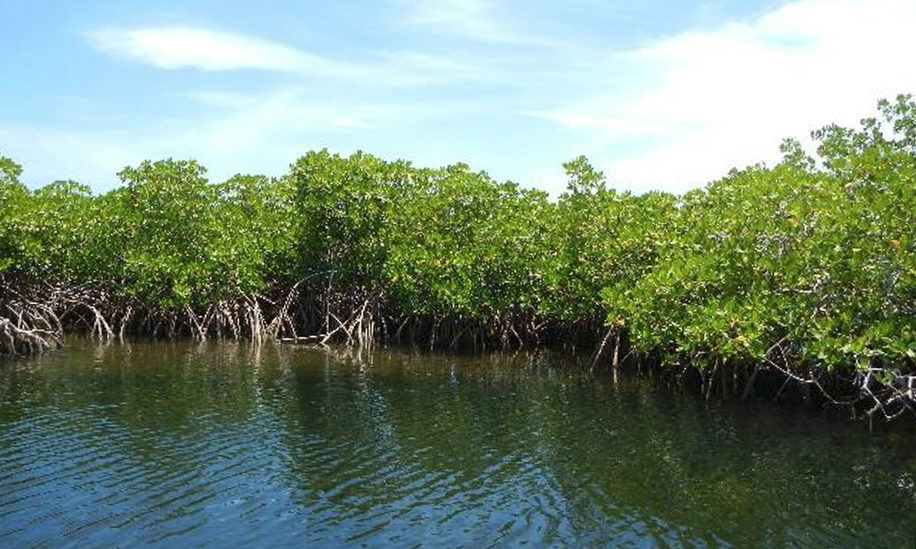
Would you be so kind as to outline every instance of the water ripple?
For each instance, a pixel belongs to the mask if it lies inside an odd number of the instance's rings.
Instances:
[[[7,547],[80,547],[204,545],[409,547],[690,546],[897,546],[912,538],[906,510],[915,502],[916,451],[907,437],[861,437],[848,426],[815,418],[790,420],[778,409],[737,411],[657,391],[644,383],[614,388],[522,357],[491,362],[481,359],[382,353],[356,363],[352,357],[291,348],[254,353],[244,346],[135,344],[98,349],[73,347],[14,374],[0,366],[0,545]]]

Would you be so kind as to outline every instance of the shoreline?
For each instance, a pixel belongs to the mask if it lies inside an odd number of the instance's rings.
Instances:
[[[778,371],[782,393],[797,387],[812,398],[889,420],[916,410],[916,145],[916,104],[909,95],[878,103],[878,116],[853,129],[830,125],[814,132],[816,156],[791,139],[782,143],[783,160],[774,166],[753,165],[683,194],[617,192],[610,179],[581,156],[566,163],[568,191],[555,200],[512,182],[500,182],[461,163],[430,170],[361,153],[345,157],[324,150],[307,152],[280,178],[241,174],[222,182],[210,182],[204,167],[192,160],[144,161],[119,173],[123,186],[95,196],[86,185],[62,180],[32,192],[19,182],[20,165],[0,157],[0,352],[33,353],[52,349],[68,329],[105,341],[129,336],[295,340],[370,348],[377,344],[403,343],[430,348],[510,349],[549,346],[593,354],[592,369],[609,368],[612,375],[631,362],[699,387],[703,394],[750,394],[760,376]]]

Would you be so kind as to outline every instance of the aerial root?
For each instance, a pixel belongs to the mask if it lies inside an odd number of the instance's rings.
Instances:
[[[47,350],[61,346],[63,332],[60,320],[49,307],[33,301],[25,300],[11,302],[7,301],[0,302],[0,348],[0,353],[12,355],[32,355],[39,354]]]

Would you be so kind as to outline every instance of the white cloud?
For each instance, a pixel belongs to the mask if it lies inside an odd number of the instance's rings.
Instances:
[[[430,127],[442,117],[477,111],[482,107],[473,99],[448,100],[432,103],[402,101],[395,97],[360,100],[343,96],[312,95],[307,90],[293,86],[261,94],[206,90],[187,93],[186,97],[199,107],[194,117],[161,117],[141,125],[110,125],[98,129],[82,122],[71,128],[54,128],[31,125],[0,125],[0,151],[25,166],[23,181],[34,188],[58,179],[75,178],[99,191],[118,185],[116,174],[123,166],[134,165],[145,159],[194,158],[209,169],[211,180],[220,181],[236,173],[283,174],[292,161],[309,150],[324,148],[347,154],[363,148],[379,154],[404,155],[417,159],[404,148],[404,128]],[[408,130],[406,144],[416,146]],[[374,147],[367,145],[366,136],[373,136]],[[377,149],[386,144],[393,144],[387,151]]]
[[[547,192],[552,199],[556,199],[561,195],[567,191],[568,177],[561,166],[539,169],[532,171],[519,180],[520,184],[524,187],[539,189]]]
[[[459,34],[486,39],[495,39],[503,35],[503,31],[496,23],[492,14],[493,6],[489,0],[404,0],[410,12],[406,19],[408,23],[418,26],[439,29],[450,33]]]
[[[449,35],[477,41],[508,45],[533,46],[548,46],[555,43],[540,37],[523,33],[506,23],[511,17],[496,7],[497,3],[492,0],[400,0],[407,10],[404,20],[408,25],[432,31],[441,35]]]
[[[76,177],[100,190],[117,184],[115,173],[124,166],[146,159],[194,157],[210,168],[213,179],[220,179],[236,172],[282,173],[290,162],[307,150],[327,146],[343,152],[360,148],[374,149],[391,143],[408,127],[429,127],[431,121],[480,109],[480,99],[440,95],[425,88],[471,82],[478,83],[505,77],[461,54],[448,54],[406,49],[381,49],[365,53],[352,61],[330,60],[284,44],[231,33],[191,27],[160,27],[133,29],[102,29],[85,35],[102,52],[163,69],[192,68],[209,72],[249,68],[291,73],[282,83],[249,93],[240,93],[229,88],[177,91],[175,99],[193,101],[192,114],[175,118],[150,112],[131,114],[130,119],[139,121],[129,130],[122,124],[105,124],[106,106],[93,103],[75,110],[71,99],[63,107],[69,122],[52,126],[0,124],[0,149],[28,167],[25,180],[35,187],[61,177]],[[307,80],[301,77],[316,74],[322,78]],[[152,121],[142,123],[143,117],[153,113]],[[76,119],[73,112],[87,113]]]
[[[410,22],[421,25],[438,26],[452,25],[466,29],[481,30],[492,26],[491,16],[494,4],[489,0],[402,0],[414,11],[409,17]]]
[[[194,68],[209,71],[225,71],[243,69],[259,69],[304,75],[321,76],[326,82],[342,80],[368,86],[392,88],[415,87],[449,84],[461,81],[483,82],[499,78],[499,74],[466,57],[454,54],[446,55],[414,50],[386,50],[374,51],[355,61],[334,60],[277,42],[234,33],[189,27],[154,27],[130,29],[107,28],[88,32],[86,36],[96,49],[113,56],[166,69]]]
[[[854,125],[860,118],[873,113],[876,99],[916,90],[916,72],[909,69],[916,46],[916,3],[909,0],[799,0],[747,21],[736,22],[706,31],[687,32],[650,44],[645,48],[608,56],[608,93],[587,98],[565,106],[532,114],[587,133],[594,160],[605,168],[612,180],[635,190],[660,188],[679,192],[724,175],[729,168],[778,159],[778,145],[784,136],[804,137],[812,129],[833,121]],[[639,155],[624,157],[613,149],[641,139],[653,143]],[[616,85],[613,78],[620,71],[640,72],[643,78]]]
[[[547,43],[540,34],[519,32],[509,3],[486,0],[395,0],[405,7],[404,22],[419,35],[380,44],[370,50],[349,49],[345,59],[251,36],[194,27],[107,28],[87,34],[92,44],[107,54],[165,69],[188,68],[210,71],[258,69],[288,73],[275,87],[247,95],[225,90],[191,93],[199,108],[187,119],[161,123],[142,140],[119,147],[120,136],[97,132],[82,143],[77,135],[47,134],[47,141],[66,144],[57,150],[85,151],[60,162],[105,165],[107,175],[136,157],[195,156],[216,169],[263,171],[285,164],[306,149],[335,143],[421,159],[431,144],[474,162],[496,149],[485,168],[500,170],[511,178],[557,192],[565,185],[559,162],[584,152],[620,187],[638,191],[656,188],[681,191],[724,175],[730,167],[777,159],[779,141],[786,136],[804,137],[809,130],[834,121],[850,125],[873,112],[876,99],[916,89],[916,72],[909,70],[911,52],[916,51],[916,3],[911,0],[798,0],[753,18],[677,34],[629,51],[600,51],[584,30],[558,50],[538,48]],[[548,126],[538,153],[513,149],[512,131],[541,131]],[[508,118],[518,112],[555,122],[550,124]],[[0,133],[0,141],[15,142],[14,133]],[[105,109],[99,107],[88,119],[102,119]],[[105,155],[87,153],[89,145],[105,150]],[[549,107],[532,112],[534,104]],[[517,176],[531,173],[533,181]]]
[[[196,68],[211,71],[222,71],[238,69],[259,69],[288,72],[315,72],[322,73],[335,72],[340,69],[336,64],[321,57],[283,44],[232,33],[187,27],[157,27],[130,29],[105,28],[88,33],[88,37],[95,47],[104,52],[133,61],[148,63],[163,69]]]

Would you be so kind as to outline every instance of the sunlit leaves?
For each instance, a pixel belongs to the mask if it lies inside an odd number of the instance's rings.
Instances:
[[[569,178],[568,192],[552,203],[544,193],[493,179],[462,164],[431,170],[358,152],[346,157],[323,151],[305,153],[281,179],[239,174],[222,183],[209,182],[203,167],[192,161],[144,162],[119,173],[125,186],[97,197],[74,182],[56,182],[32,193],[19,182],[21,167],[0,156],[0,276],[110,285],[121,296],[160,309],[195,307],[303,283],[304,294],[344,296],[339,302],[360,303],[373,296],[393,316],[461,319],[482,325],[492,320],[559,327],[575,325],[596,331],[615,327],[635,350],[677,362],[708,366],[724,362],[759,362],[777,358],[792,367],[850,371],[876,365],[907,370],[916,366],[916,106],[907,96],[879,103],[879,114],[850,129],[833,124],[815,132],[818,162],[795,139],[783,142],[784,161],[773,167],[750,166],[683,196],[621,193],[582,156],[563,164]]]

